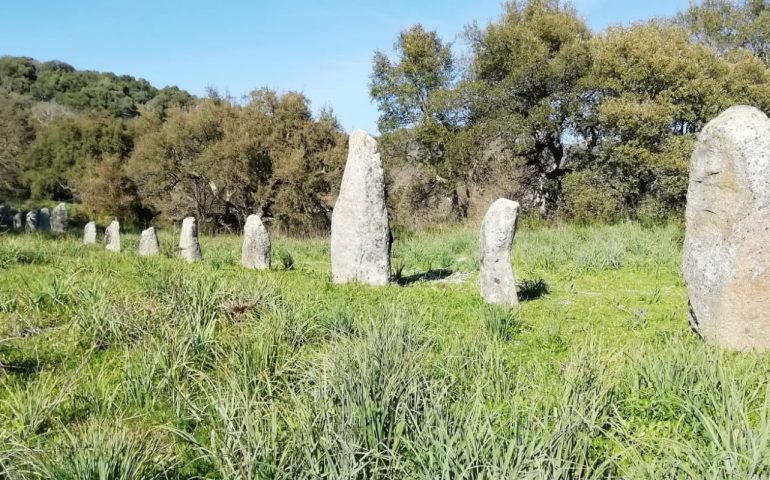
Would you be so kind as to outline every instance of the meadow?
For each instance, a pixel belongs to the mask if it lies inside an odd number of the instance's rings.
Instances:
[[[514,263],[522,304],[517,308],[489,307],[481,303],[477,282],[477,226],[438,227],[416,233],[396,231],[393,253],[394,284],[384,288],[331,285],[328,240],[273,239],[273,270],[259,273],[241,268],[239,236],[201,237],[204,261],[190,266],[174,256],[174,232],[161,232],[161,257],[141,258],[134,254],[139,236],[124,234],[122,255],[83,245],[77,235],[61,238],[44,235],[0,236],[0,478],[111,479],[165,478],[262,479],[328,478],[389,479],[767,478],[770,473],[770,364],[768,355],[728,353],[703,344],[688,328],[686,291],[680,269],[683,229],[676,223],[654,226],[626,222],[611,226],[548,225],[523,222],[514,243]]]

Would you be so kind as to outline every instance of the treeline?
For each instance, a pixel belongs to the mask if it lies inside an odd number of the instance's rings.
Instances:
[[[695,136],[707,122],[729,106],[748,103],[770,113],[770,72],[767,65],[770,48],[770,2],[762,0],[706,0],[673,18],[653,20],[594,34],[569,4],[558,0],[534,0],[508,2],[501,17],[487,26],[470,25],[463,37],[466,54],[457,59],[452,45],[419,25],[401,32],[395,43],[395,54],[375,53],[370,91],[381,112],[379,124],[390,164],[392,201],[399,220],[415,224],[480,214],[494,198],[505,196],[521,201],[526,209],[573,218],[607,220],[631,217],[657,219],[680,214],[685,202],[689,162]]]
[[[107,73],[80,71],[62,62],[39,62],[30,58],[1,57],[0,70],[0,201],[49,200],[80,202],[89,216],[106,219],[115,215],[128,224],[142,225],[152,221],[172,221],[191,214],[199,218],[205,230],[226,230],[239,227],[249,213],[259,212],[287,233],[327,230],[335,191],[344,162],[346,137],[330,110],[313,116],[308,99],[295,91],[281,94],[268,89],[256,90],[245,99],[226,98],[211,90],[206,98],[197,98],[175,87],[157,89],[144,80]]]
[[[386,164],[391,212],[396,223],[411,226],[478,216],[497,197],[517,199],[525,209],[545,215],[592,220],[627,218],[661,219],[681,213],[685,200],[689,161],[696,133],[721,111],[735,104],[750,104],[770,113],[770,0],[706,0],[673,18],[652,20],[593,34],[571,5],[559,0],[524,0],[507,3],[500,18],[484,26],[469,24],[458,47],[419,25],[399,33],[392,53],[375,52],[369,92],[379,108],[380,141]],[[138,225],[196,215],[205,230],[236,229],[248,213],[259,212],[285,233],[327,230],[345,156],[347,138],[330,110],[313,116],[308,100],[300,93],[259,90],[236,100],[213,92],[201,99],[175,87],[157,88],[136,77],[77,70],[64,62],[39,62],[30,58],[4,57],[0,59],[0,200],[24,201],[51,200],[80,202],[89,215],[105,219],[114,216]]]

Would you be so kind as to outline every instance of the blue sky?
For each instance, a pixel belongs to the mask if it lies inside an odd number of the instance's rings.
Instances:
[[[301,0],[133,0],[127,3],[104,0],[5,0],[0,18],[0,55],[22,55],[44,60],[59,59],[82,69],[109,71],[145,78],[156,86],[177,85],[195,94],[202,94],[208,85],[237,96],[263,86],[284,90],[300,90],[310,98],[316,111],[324,106],[332,106],[345,129],[361,128],[376,132],[377,110],[368,97],[368,80],[373,52],[378,49],[389,52],[399,31],[419,22],[431,29],[437,29],[445,40],[455,40],[469,22],[475,20],[484,25],[502,12],[501,0],[381,0],[375,1]],[[603,30],[607,25],[672,14],[688,6],[689,0],[574,0],[577,10],[595,31]]]

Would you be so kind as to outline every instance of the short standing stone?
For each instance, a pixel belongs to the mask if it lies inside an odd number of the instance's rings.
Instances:
[[[202,254],[198,239],[198,233],[197,222],[194,217],[188,217],[183,220],[180,236],[179,246],[180,256],[185,259],[188,263],[192,263],[202,259]]]
[[[691,161],[686,211],[686,227],[683,269],[689,296],[691,325],[706,341],[732,350],[770,350],[770,229],[770,120],[759,110],[752,107],[738,106],[729,109],[708,124],[699,135]]]
[[[43,208],[39,210],[38,217],[38,230],[43,231],[51,231],[51,216],[50,212],[48,208]]]
[[[260,270],[269,269],[271,265],[271,246],[268,233],[259,215],[250,215],[247,219],[244,229],[244,235],[242,251],[242,265],[247,268]]]
[[[15,231],[21,231],[24,229],[24,225],[25,213],[21,211],[19,211],[14,214],[13,219],[13,227]]]
[[[110,251],[115,252],[121,252],[120,224],[117,220],[113,220],[105,230],[105,248]]]
[[[388,218],[383,167],[377,143],[375,139],[362,130],[352,132],[349,141],[349,151],[338,198],[332,214],[331,237],[331,252],[332,274],[334,283],[356,282],[376,286],[386,285],[390,277],[390,253],[391,241]]]
[[[68,214],[66,206],[64,203],[60,203],[53,209],[51,216],[51,230],[55,233],[62,234],[66,232],[68,225]]]
[[[482,297],[486,303],[501,305],[518,305],[514,273],[511,258],[511,247],[515,235],[519,204],[513,201],[505,199],[498,199],[490,208],[485,216],[481,229],[479,261],[480,267],[480,285]]]
[[[84,229],[83,244],[96,244],[97,238],[97,231],[96,222],[90,221],[85,225]]]
[[[159,244],[154,226],[142,231],[140,238],[138,250],[138,254],[141,256],[153,256],[158,255],[160,251]]]
[[[38,230],[38,210],[32,210],[27,212],[25,222],[25,230],[28,232],[33,232]]]

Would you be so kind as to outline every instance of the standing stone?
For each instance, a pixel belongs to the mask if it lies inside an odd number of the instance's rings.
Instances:
[[[50,212],[48,208],[43,208],[39,210],[38,217],[38,230],[43,231],[51,231],[51,216]]]
[[[188,263],[192,263],[202,259],[202,254],[198,239],[197,220],[193,217],[188,217],[183,220],[179,245],[180,256],[185,259]]]
[[[38,214],[37,210],[30,210],[26,215],[25,231],[29,232],[33,232],[37,231],[38,227]]]
[[[729,109],[708,124],[699,135],[691,161],[686,211],[686,227],[683,269],[689,297],[691,327],[708,342],[733,350],[769,350],[770,345],[770,120],[759,109],[739,105]]]
[[[141,256],[153,256],[158,255],[160,251],[159,243],[154,226],[142,231],[140,238],[138,250],[138,254]]]
[[[0,232],[4,231],[8,231],[12,229],[12,225],[11,214],[10,208],[3,204],[0,204]]]
[[[331,257],[333,282],[338,284],[352,282],[375,286],[387,285],[390,277],[390,253],[391,241],[387,210],[383,168],[377,143],[375,139],[362,130],[356,130],[351,135],[349,141],[349,151],[338,198],[332,214],[331,237]]]
[[[91,221],[85,225],[84,230],[83,243],[88,245],[92,244],[96,244],[97,238],[97,230],[95,222]]]
[[[121,252],[120,224],[117,220],[113,220],[110,224],[105,231],[105,248],[110,251],[115,252]]]
[[[68,214],[66,206],[64,203],[60,203],[54,209],[51,215],[51,229],[54,233],[61,234],[65,233],[67,229],[68,225]]]
[[[25,213],[21,211],[19,211],[14,214],[13,219],[13,229],[16,231],[21,231],[24,229],[24,225]]]
[[[244,229],[244,235],[242,251],[242,264],[245,268],[263,270],[270,269],[271,263],[271,246],[269,236],[266,228],[262,222],[259,215],[250,215],[247,219]]]
[[[486,303],[500,305],[518,305],[514,273],[511,258],[511,247],[515,235],[519,206],[517,202],[505,199],[498,199],[490,208],[485,216],[481,227],[479,260],[480,268],[480,281],[481,295]]]

